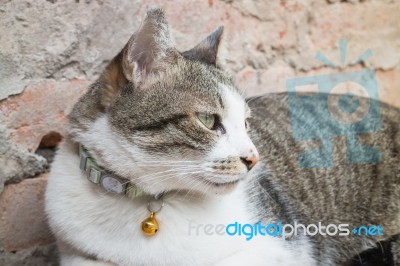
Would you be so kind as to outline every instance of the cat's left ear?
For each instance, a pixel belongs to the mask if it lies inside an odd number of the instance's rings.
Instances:
[[[215,66],[222,69],[225,64],[221,49],[221,41],[223,37],[223,30],[224,30],[223,26],[220,26],[212,33],[193,48],[189,50],[182,53],[183,56],[191,60],[195,60],[200,61],[207,64]]]
[[[112,101],[124,86],[131,82],[137,85],[153,75],[166,70],[169,64],[178,54],[170,35],[168,24],[163,11],[158,8],[153,8],[148,10],[145,18],[138,31],[130,38],[128,42],[119,54],[115,56],[103,72],[100,78],[104,87],[101,93],[102,105],[106,108],[110,105]]]
[[[121,88],[121,84],[123,85],[129,82],[137,83],[146,79],[149,75],[154,74],[166,67],[164,63],[170,61],[176,51],[170,35],[168,24],[163,11],[158,8],[153,8],[148,10],[145,18],[139,29],[129,40],[123,49],[111,62],[106,68],[103,74],[104,79],[106,84],[109,84],[117,90]]]
[[[165,67],[164,62],[167,62],[173,56],[175,49],[169,30],[168,23],[162,10],[158,8],[154,8],[147,11],[147,15],[138,31],[136,32],[127,45],[124,58],[126,58],[125,63],[132,68],[127,67],[128,70],[134,71],[126,74],[132,74],[132,80],[136,82],[140,79],[145,79],[148,75],[156,73],[163,70]]]

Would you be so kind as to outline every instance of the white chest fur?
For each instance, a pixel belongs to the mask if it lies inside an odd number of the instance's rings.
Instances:
[[[227,224],[235,222],[250,223],[250,216],[247,211],[243,183],[229,195],[218,196],[199,199],[190,196],[170,197],[166,199],[165,205],[161,212],[157,214],[160,229],[156,235],[152,237],[144,236],[140,228],[140,222],[149,215],[146,199],[140,198],[133,199],[107,194],[98,187],[87,181],[79,168],[79,158],[71,144],[63,144],[53,164],[46,194],[46,211],[48,215],[50,224],[56,236],[61,242],[66,243],[85,254],[93,255],[103,261],[111,262],[118,265],[245,265],[298,265],[299,261],[304,261],[307,265],[311,265],[306,247],[296,252],[283,240],[278,238],[266,237],[246,241],[243,237],[213,234],[206,234],[201,226],[197,231],[197,225],[208,225]],[[68,265],[65,259],[63,264]]]

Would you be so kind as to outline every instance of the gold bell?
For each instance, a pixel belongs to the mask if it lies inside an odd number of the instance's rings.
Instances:
[[[155,212],[151,212],[150,216],[144,220],[141,224],[141,228],[144,234],[148,236],[152,236],[155,235],[159,228],[159,226],[157,221],[155,218]]]

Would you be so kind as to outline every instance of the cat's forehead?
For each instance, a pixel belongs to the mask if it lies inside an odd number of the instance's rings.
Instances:
[[[169,103],[172,104],[180,105],[189,103],[189,107],[194,107],[201,105],[213,111],[224,109],[226,104],[224,102],[229,98],[226,94],[238,94],[232,78],[230,75],[214,67],[210,67],[198,62],[193,62],[187,59],[177,61],[179,62],[171,67],[168,72],[163,74],[155,84],[149,84],[149,86],[146,90],[153,93],[155,97],[165,99],[175,99],[176,101]]]
[[[233,80],[232,76],[224,72],[219,69],[212,67],[208,68],[207,66],[206,71],[195,71],[194,75],[198,81],[196,85],[192,86],[193,90],[199,90],[203,92],[205,96],[213,99],[219,110],[222,115],[227,114],[227,112],[240,113],[247,115],[249,111],[248,107],[244,99],[240,94]]]
[[[136,89],[137,92],[128,99],[122,100],[131,103],[128,105],[136,105],[129,109],[133,111],[139,109],[145,112],[146,116],[174,114],[187,114],[199,112],[213,113],[223,115],[229,109],[237,112],[246,114],[247,110],[246,104],[244,100],[238,92],[233,80],[232,76],[214,67],[211,67],[199,62],[180,57],[173,64],[169,65],[168,70],[148,80],[143,86]],[[162,110],[163,114],[158,113]]]

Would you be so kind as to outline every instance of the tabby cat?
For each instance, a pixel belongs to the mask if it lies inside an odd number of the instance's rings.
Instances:
[[[123,49],[109,64],[99,78],[76,104],[69,116],[69,135],[59,149],[51,170],[46,193],[46,207],[49,223],[57,239],[62,265],[352,265],[368,258],[365,252],[373,251],[379,241],[389,241],[385,250],[391,262],[399,261],[397,236],[400,232],[400,152],[399,110],[382,103],[380,107],[382,129],[376,133],[360,134],[359,142],[372,145],[380,150],[380,162],[365,164],[349,164],[346,158],[346,140],[343,136],[332,140],[332,166],[323,168],[303,168],[299,163],[299,155],[306,150],[318,148],[318,141],[298,141],[293,138],[290,118],[301,119],[310,132],[335,129],[322,114],[326,103],[310,99],[297,107],[290,117],[287,94],[272,94],[245,100],[236,88],[232,77],[222,70],[223,60],[218,53],[223,31],[220,27],[191,50],[180,52],[174,47],[163,11],[157,8],[149,10],[140,28],[130,39]],[[286,224],[348,224],[350,229],[365,225],[380,225],[385,231],[382,237],[304,235],[304,230],[296,235],[278,237],[256,235],[249,241],[242,235],[231,235],[217,226],[256,224],[279,222]],[[370,99],[358,98],[361,103]]]

